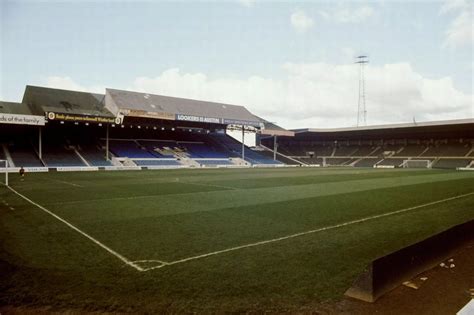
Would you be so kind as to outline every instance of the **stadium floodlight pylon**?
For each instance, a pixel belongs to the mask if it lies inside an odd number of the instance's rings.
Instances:
[[[358,104],[357,125],[358,128],[362,123],[365,127],[367,124],[367,116],[366,103],[365,88],[365,84],[364,69],[365,65],[369,63],[368,55],[360,55],[356,57],[355,63],[359,65],[359,91]]]
[[[402,167],[405,168],[431,168],[431,161],[429,160],[404,160],[402,164]]]
[[[9,185],[8,174],[8,160],[0,160],[0,173],[3,172],[5,172],[4,180],[4,184],[7,186]]]

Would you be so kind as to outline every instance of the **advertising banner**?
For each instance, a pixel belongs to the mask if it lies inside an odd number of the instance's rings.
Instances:
[[[188,115],[180,114],[176,114],[176,118],[174,119],[181,121],[199,122],[202,123],[209,123],[222,124],[222,122],[220,118],[208,117],[200,116]]]
[[[42,172],[47,172],[50,170],[46,167],[24,167],[24,169],[26,173],[31,172],[31,173]],[[20,167],[11,167],[7,169],[8,171],[8,173],[18,173],[20,169]]]
[[[120,117],[110,117],[96,116],[92,116],[76,114],[63,113],[47,112],[46,115],[47,119],[51,121],[57,120],[64,121],[82,122],[93,123],[98,123],[117,124],[121,124],[122,120]]]
[[[243,120],[225,119],[223,119],[223,123],[225,124],[249,126],[260,127],[261,127],[264,125],[260,122],[255,122]]]
[[[100,169],[97,167],[58,167],[55,169],[59,172],[67,172],[84,171],[97,171]]]
[[[45,117],[41,116],[27,115],[9,114],[5,113],[0,113],[0,123],[6,124],[10,124],[29,125],[44,126],[45,124]]]

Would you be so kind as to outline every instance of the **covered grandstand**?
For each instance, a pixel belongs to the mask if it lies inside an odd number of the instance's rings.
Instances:
[[[106,89],[105,94],[99,94],[31,86],[27,86],[21,103],[0,102],[0,159],[7,160],[12,168],[25,167],[31,171],[66,170],[196,168],[221,167],[332,166],[384,168],[407,167],[456,168],[474,169],[474,119],[467,119],[420,123],[384,125],[352,128],[287,130],[253,114],[242,106],[111,89]],[[240,130],[243,137],[247,134],[257,135],[257,146],[252,148],[228,135],[227,130]]]
[[[8,103],[3,101],[0,105],[1,152],[0,159],[7,159],[11,168],[25,167],[32,171],[42,171],[50,169],[66,170],[133,169],[200,167],[239,167],[262,166],[284,166],[282,162],[262,154],[227,135],[226,129],[240,129],[243,134],[260,132],[264,127],[263,121],[241,106],[201,101],[110,89],[106,89],[105,95],[32,86],[27,86],[21,103]]]
[[[277,152],[273,152],[280,160],[285,161],[289,159],[302,165],[335,166],[370,167],[390,168],[399,167],[409,167],[416,164],[408,161],[427,161],[426,166],[432,168],[474,168],[474,119],[461,119],[454,120],[418,123],[383,125],[363,127],[328,129],[296,129],[294,137],[280,137]],[[260,143],[270,151],[274,141],[274,137],[260,136]],[[418,163],[419,168],[424,163]]]

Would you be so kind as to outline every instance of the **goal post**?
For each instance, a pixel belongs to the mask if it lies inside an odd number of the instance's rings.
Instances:
[[[402,164],[402,167],[405,168],[431,168],[431,160],[404,160]]]
[[[1,183],[2,183],[7,186],[9,185],[8,178],[8,160],[0,160],[0,171]],[[3,172],[4,174],[4,175],[2,174]]]

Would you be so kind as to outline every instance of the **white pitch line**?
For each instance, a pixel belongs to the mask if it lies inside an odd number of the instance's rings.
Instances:
[[[166,262],[159,260],[153,259],[151,260],[139,260],[133,261],[134,263],[145,262],[145,263],[148,262],[157,262],[161,264],[168,264],[168,262]]]
[[[144,269],[123,256],[105,245],[91,236],[52,212],[44,207],[36,203],[9,186],[6,187],[14,193],[33,205],[37,207],[58,220],[65,224],[72,229],[79,233],[111,254],[119,259],[127,265],[132,267],[138,271],[144,271]]]
[[[178,183],[181,183],[194,185],[201,186],[206,186],[211,187],[224,188],[234,190],[239,190],[238,188],[229,186],[219,185],[209,184],[199,183],[189,182],[188,182],[183,181]]]
[[[360,223],[393,215],[410,211],[429,206],[453,200],[462,198],[467,196],[474,195],[474,191],[469,193],[436,201],[420,205],[399,210],[383,214],[376,215],[339,224],[302,232],[268,240],[247,244],[229,248],[200,255],[190,257],[170,262],[164,262],[161,265],[143,269],[143,271],[147,271],[161,268],[167,266],[173,265],[221,254],[246,248],[259,246],[267,244],[281,241],[306,235],[338,228],[354,224]]]
[[[137,260],[132,262],[137,264],[142,263],[159,263],[159,265],[158,266],[154,266],[150,268],[141,268],[144,269],[140,271],[147,271],[152,269],[156,269],[167,265],[170,263],[164,261],[158,260]]]
[[[62,183],[76,187],[80,187],[83,188],[83,186],[81,185],[69,182],[55,179],[49,179],[56,182]]]

